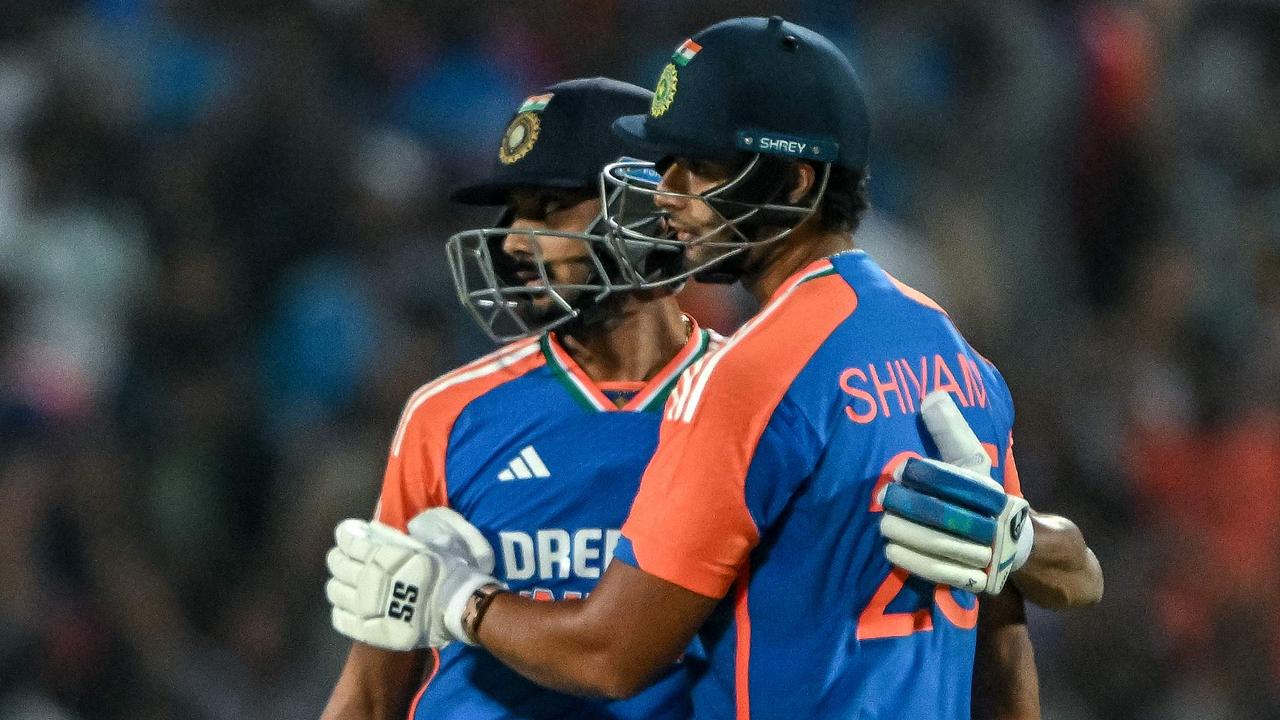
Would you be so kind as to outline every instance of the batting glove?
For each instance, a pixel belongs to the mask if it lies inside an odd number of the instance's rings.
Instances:
[[[921,414],[944,460],[911,458],[895,469],[895,481],[887,486],[882,502],[885,512],[880,529],[887,542],[886,557],[896,566],[927,580],[978,593],[996,595],[1002,590],[1010,574],[1022,566],[1030,555],[1034,538],[1027,501],[1007,493],[989,476],[990,460],[948,393],[935,391],[922,401]]]
[[[407,525],[411,537],[424,543],[447,561],[433,605],[443,616],[443,627],[451,638],[469,644],[475,643],[463,627],[462,621],[467,601],[477,589],[490,584],[506,585],[497,581],[492,575],[495,567],[495,555],[492,547],[481,532],[456,511],[446,507],[436,507],[423,512],[411,519]]]
[[[331,578],[326,585],[326,595],[332,607],[331,618],[335,630],[351,639],[388,650],[405,651],[429,647],[443,647],[453,640],[471,641],[460,624],[467,598],[477,589],[496,580],[468,564],[467,559],[445,549],[438,551],[386,525],[349,518],[338,525],[335,532],[337,544],[326,557]]]
[[[495,566],[495,554],[493,548],[480,531],[456,511],[446,507],[436,507],[419,514],[408,522],[407,527],[409,536],[438,552],[459,557],[481,572],[492,574]]]

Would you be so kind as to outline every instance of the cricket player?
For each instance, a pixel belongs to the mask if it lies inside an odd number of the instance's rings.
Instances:
[[[462,299],[491,337],[515,341],[422,387],[410,398],[394,437],[375,520],[400,531],[409,530],[409,520],[430,507],[449,507],[464,515],[483,534],[479,544],[497,550],[485,558],[486,568],[523,597],[544,601],[586,597],[612,557],[621,526],[656,443],[663,405],[679,374],[723,339],[681,314],[670,287],[630,293],[612,283],[619,269],[602,249],[599,168],[625,154],[609,127],[619,113],[646,111],[652,98],[646,89],[598,78],[562,82],[522,102],[496,150],[492,175],[483,183],[458,190],[452,198],[464,203],[505,208],[496,227],[460,233],[448,241],[450,263]],[[585,699],[547,690],[518,675],[483,650],[458,643],[438,652],[393,653],[356,643],[324,715],[333,718],[416,718],[686,718],[695,659],[671,663],[654,686],[630,700]],[[401,588],[395,613],[406,621],[413,619],[418,591]],[[680,250],[650,253],[649,262],[681,263]],[[424,669],[434,673],[423,686]]]
[[[663,158],[655,185],[635,163],[612,164],[605,173],[608,207],[632,193],[650,194],[664,214],[664,235],[607,208],[617,262],[634,279],[651,251],[687,247],[686,265],[672,276],[743,282],[764,308],[717,352],[693,363],[667,401],[657,453],[649,464],[609,566],[587,599],[538,604],[504,589],[482,561],[487,550],[464,520],[440,511],[425,512],[403,540],[339,535],[328,594],[340,632],[391,647],[477,643],[514,669],[543,685],[582,695],[629,697],[665,673],[697,633],[705,645],[709,670],[696,679],[692,701],[696,717],[969,717],[980,595],[997,597],[1009,578],[1035,600],[1054,606],[1091,603],[1101,591],[1101,572],[1073,525],[1035,520],[1020,492],[1012,452],[1013,405],[996,368],[970,348],[937,304],[886,274],[867,256],[852,249],[867,158],[867,113],[850,63],[823,36],[777,18],[741,18],[717,24],[683,43],[661,75],[648,112],[619,119],[616,128]],[[413,620],[392,623],[391,587],[413,588]]]

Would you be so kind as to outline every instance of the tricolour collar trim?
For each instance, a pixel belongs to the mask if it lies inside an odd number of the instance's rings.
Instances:
[[[586,374],[559,343],[554,333],[546,333],[539,341],[550,368],[565,385],[574,399],[586,408],[601,411],[650,411],[660,409],[682,373],[692,364],[705,355],[711,343],[711,333],[698,327],[697,323],[690,320],[692,331],[689,340],[677,355],[652,378],[646,382],[641,391],[621,408],[615,405]]]

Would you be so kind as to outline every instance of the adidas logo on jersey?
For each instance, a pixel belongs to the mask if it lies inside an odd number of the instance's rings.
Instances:
[[[511,481],[517,479],[550,478],[550,473],[535,449],[531,445],[523,447],[518,456],[510,461],[505,469],[500,472],[497,477],[499,481]]]

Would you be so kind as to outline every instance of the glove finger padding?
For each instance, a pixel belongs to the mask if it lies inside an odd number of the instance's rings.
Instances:
[[[353,586],[357,584],[360,570],[363,564],[352,559],[339,547],[333,547],[326,556],[326,565],[329,572],[332,577],[346,584]]]
[[[943,462],[975,472],[982,476],[989,476],[991,468],[991,459],[958,408],[951,394],[945,390],[934,390],[919,403],[921,416]]]
[[[363,632],[362,620],[344,609],[335,605],[331,611],[331,626],[342,635],[354,640],[363,642],[362,636]]]
[[[957,466],[931,459],[909,458],[895,471],[895,477],[905,486],[989,516],[995,516],[1002,511],[1006,503],[1007,495],[1003,487],[989,477]]]
[[[928,556],[955,563],[966,567],[984,570],[990,565],[992,554],[991,548],[985,545],[968,541],[911,521],[893,514],[886,513],[881,522],[881,533],[890,541]]]
[[[983,570],[961,566],[954,563],[925,555],[892,542],[886,545],[885,555],[892,564],[928,581],[975,592],[983,592],[989,578]]]
[[[353,518],[349,518],[339,523],[335,529],[335,545],[347,556],[359,562],[365,562],[376,547],[369,539],[369,522]]]
[[[335,606],[331,612],[331,623],[335,630],[352,640],[383,649],[395,651],[409,651],[425,647],[424,643],[415,641],[418,633],[401,629],[389,629],[378,624],[378,621],[361,618]]]
[[[359,602],[355,587],[332,578],[325,585],[326,598],[332,606],[343,609],[349,612],[357,608]]]
[[[367,562],[375,554],[387,547],[393,547],[412,552],[420,551],[424,548],[422,544],[404,533],[392,527],[376,521],[372,522],[352,518],[342,521],[335,529],[336,546],[341,549],[346,555],[359,562]]]
[[[883,502],[885,511],[924,525],[959,536],[970,541],[990,545],[998,530],[993,516],[979,513],[907,487],[901,483],[891,483],[886,489]]]
[[[407,528],[411,536],[440,552],[462,558],[474,568],[491,575],[495,567],[495,555],[492,547],[481,532],[456,511],[446,507],[436,507],[419,514],[409,521]]]

